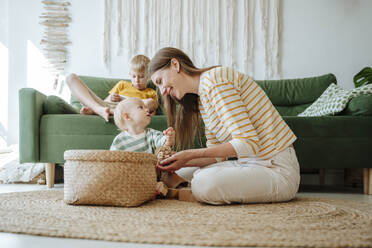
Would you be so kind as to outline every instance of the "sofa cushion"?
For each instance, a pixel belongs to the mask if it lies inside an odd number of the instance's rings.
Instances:
[[[316,100],[327,87],[332,83],[336,83],[336,77],[332,74],[328,74],[321,76],[296,79],[272,80],[256,80],[257,84],[264,90],[272,102],[277,108],[280,114],[285,116],[287,115],[291,116],[296,115],[304,111],[309,104]],[[103,99],[107,97],[109,92],[116,83],[123,79],[118,79],[99,77],[79,76],[82,81],[98,96]],[[75,107],[80,109],[82,104],[71,96],[71,104]],[[157,88],[150,80],[148,83],[148,87],[155,89]],[[161,108],[158,108],[157,115],[165,114],[164,113]],[[159,96],[159,103],[161,104],[162,100]],[[293,109],[289,108],[291,107],[296,107]]]
[[[283,118],[284,120],[292,130],[297,137],[309,137],[328,138],[332,137],[343,138],[350,138],[350,139],[358,137],[365,138],[372,138],[372,130],[369,125],[372,120],[372,116],[345,116],[332,116],[310,117],[306,117],[286,116]]]
[[[350,100],[361,95],[372,94],[372,85],[366,85],[356,88],[350,90],[346,90],[334,84],[331,84],[315,102],[303,112],[297,116],[320,116],[340,114],[344,110],[348,104]]]
[[[364,94],[351,99],[345,110],[342,114],[351,115],[357,115],[371,116],[372,114],[372,94],[368,94],[364,95]]]
[[[303,104],[291,106],[275,106],[275,107],[278,111],[281,116],[296,116],[300,113],[302,112],[312,104],[310,103],[306,104]]]
[[[314,102],[327,88],[331,83],[337,83],[336,77],[332,74],[327,74],[321,76],[296,79],[270,80],[256,80],[257,84],[264,90],[270,99],[272,103],[276,106],[292,106],[306,104]]]
[[[370,163],[370,155],[372,135],[371,122],[372,124],[372,116],[335,116],[313,117],[305,117],[287,116],[283,118],[298,138],[295,142],[294,145],[301,168],[362,168]]]
[[[107,124],[101,117],[94,115],[82,115],[60,114],[49,114],[47,115],[43,115],[40,121],[40,162],[56,161],[58,163],[64,163],[63,154],[65,150],[74,149],[109,149],[114,137],[121,131],[115,126],[112,116]],[[158,130],[165,130],[167,127],[167,121],[165,116],[153,116],[149,125],[149,127]]]
[[[297,116],[317,116],[334,115],[340,112],[344,109],[351,98],[351,96],[348,91],[335,84],[331,84],[314,103],[310,106],[303,112]]]
[[[43,110],[45,114],[78,114],[79,112],[78,110],[59,97],[54,95],[49,95],[51,96],[48,96],[43,104]]]

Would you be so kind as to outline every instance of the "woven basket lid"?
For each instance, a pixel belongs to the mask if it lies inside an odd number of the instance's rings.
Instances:
[[[116,151],[105,150],[66,150],[64,154],[64,159],[67,160],[91,161],[114,162],[144,162],[157,163],[157,157],[152,154],[141,152]]]

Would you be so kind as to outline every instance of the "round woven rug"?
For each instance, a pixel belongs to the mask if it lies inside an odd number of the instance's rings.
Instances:
[[[256,246],[285,247],[372,247],[372,204],[317,198],[298,198],[286,203],[215,206],[171,200],[156,200],[135,208],[104,207],[96,206],[76,206],[66,205],[63,201],[63,191],[35,191],[29,192],[0,194],[0,231],[58,237],[77,238],[145,243],[211,246]]]

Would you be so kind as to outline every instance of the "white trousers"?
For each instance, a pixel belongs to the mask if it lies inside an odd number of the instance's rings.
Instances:
[[[267,160],[260,160],[256,158],[241,159],[216,163],[202,168],[196,167],[187,167],[179,169],[176,173],[191,183],[191,187],[193,195],[198,201],[213,204],[248,203],[254,203],[277,202],[288,201],[294,198],[298,190],[300,179],[299,164],[293,147],[292,146],[285,149]]]

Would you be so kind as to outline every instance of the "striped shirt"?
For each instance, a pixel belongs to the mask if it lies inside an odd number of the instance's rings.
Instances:
[[[296,136],[284,121],[275,108],[263,90],[250,77],[231,68],[223,67],[217,67],[201,74],[199,88],[199,106],[202,118],[205,124],[205,130],[208,147],[226,142],[230,142],[236,151],[238,158],[255,157],[266,159],[271,157],[284,149],[290,145],[296,140]]]
[[[166,138],[162,132],[149,128],[147,128],[143,133],[136,135],[132,135],[125,131],[123,131],[117,135],[114,139],[112,144],[109,150],[123,150],[133,152],[139,152],[154,153],[157,148],[164,145]]]

